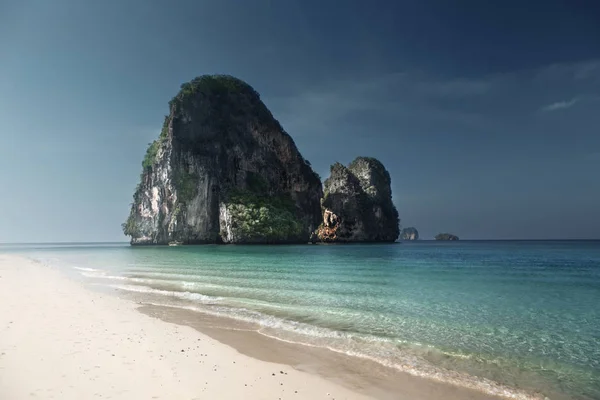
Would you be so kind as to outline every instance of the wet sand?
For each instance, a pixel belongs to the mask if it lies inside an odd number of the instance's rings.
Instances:
[[[219,317],[179,308],[150,305],[143,305],[138,310],[148,315],[170,322],[190,326],[215,339],[236,349],[241,353],[257,359],[269,362],[289,365],[296,370],[318,375],[358,392],[377,399],[386,400],[396,399],[407,400],[429,400],[436,399],[459,400],[483,400],[500,398],[475,391],[414,376],[386,367],[378,363],[338,353],[321,348],[311,347],[283,341],[257,333],[258,326],[253,324],[224,317]]]
[[[275,340],[257,333],[253,327],[225,318],[217,318],[186,310],[144,305],[108,294],[93,291],[59,271],[18,256],[0,254],[0,398],[13,400],[28,399],[242,399],[423,399],[490,399],[495,398],[480,393],[403,374],[374,363],[325,350]]]

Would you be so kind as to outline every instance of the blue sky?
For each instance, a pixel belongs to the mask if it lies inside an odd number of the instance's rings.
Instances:
[[[124,241],[119,225],[126,217],[147,144],[157,136],[170,99],[182,83],[204,73],[228,73],[244,79],[254,87],[323,179],[333,161],[347,163],[359,155],[378,157],[392,175],[394,198],[404,226],[416,226],[426,239],[446,230],[467,239],[552,238],[600,238],[600,6],[592,1],[376,1],[250,0],[148,1],[0,0],[0,184],[0,242],[49,241]]]

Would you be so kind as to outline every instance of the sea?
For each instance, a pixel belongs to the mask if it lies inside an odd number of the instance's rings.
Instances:
[[[308,346],[319,347],[365,359],[414,375],[516,399],[600,399],[600,241],[465,241],[451,242],[418,241],[393,244],[322,245],[216,245],[165,247],[131,247],[125,243],[1,245],[0,251],[21,254],[96,286],[118,293],[142,293],[147,303],[191,310],[201,315],[224,316],[253,323],[259,333],[273,338]]]

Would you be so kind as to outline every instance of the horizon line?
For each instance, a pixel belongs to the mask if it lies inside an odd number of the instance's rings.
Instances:
[[[461,239],[454,241],[437,240],[433,239],[402,240],[397,240],[397,242],[486,242],[531,241],[600,241],[600,238],[579,238],[575,239],[563,238],[552,238],[508,239]],[[130,241],[83,241],[79,242],[71,241],[62,241],[60,242],[0,242],[0,246],[11,245],[74,245],[97,244],[130,244]]]

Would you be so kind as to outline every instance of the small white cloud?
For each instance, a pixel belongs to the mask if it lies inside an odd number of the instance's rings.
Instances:
[[[600,60],[594,60],[589,62],[581,63],[574,72],[574,79],[586,79],[596,77],[600,74]]]
[[[534,81],[541,83],[554,83],[558,81],[579,81],[583,80],[590,81],[598,81],[600,78],[600,59],[592,59],[583,62],[567,63],[562,63],[552,64],[545,67],[541,68],[534,72]]]
[[[548,112],[571,108],[573,106],[578,102],[578,98],[573,98],[573,99],[566,101],[562,101],[556,102],[546,106],[542,107],[542,110]]]

